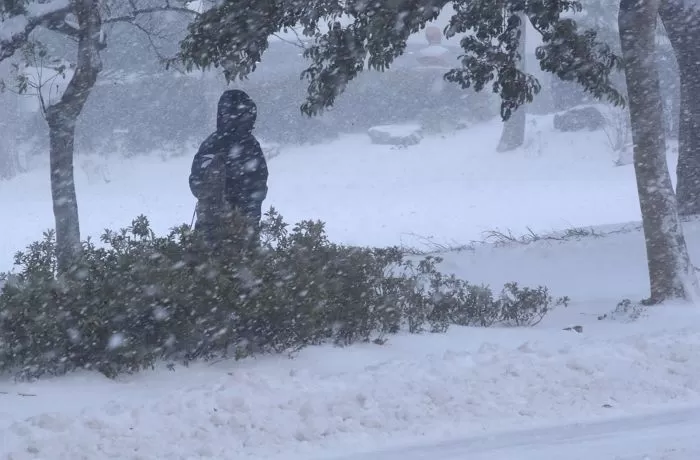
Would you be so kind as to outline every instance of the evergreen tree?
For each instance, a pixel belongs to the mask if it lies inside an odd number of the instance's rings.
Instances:
[[[531,100],[540,89],[540,84],[533,76],[519,69],[519,30],[522,16],[527,18],[543,40],[535,55],[542,69],[553,73],[563,80],[577,82],[596,97],[605,98],[618,105],[624,100],[610,82],[610,74],[621,64],[608,45],[599,41],[594,30],[581,30],[573,19],[563,16],[567,13],[582,10],[577,0],[461,0],[452,2],[441,0],[386,0],[381,2],[322,0],[316,2],[279,0],[226,0],[219,5],[205,12],[189,27],[187,37],[182,41],[180,57],[188,69],[222,67],[227,80],[246,78],[256,67],[268,46],[268,38],[278,32],[301,26],[302,34],[313,41],[303,54],[311,63],[301,76],[309,81],[307,97],[301,108],[304,113],[313,115],[330,106],[360,72],[367,69],[384,71],[405,51],[408,37],[423,29],[449,6],[455,10],[445,31],[447,37],[470,32],[460,41],[463,52],[461,67],[453,69],[444,76],[447,80],[479,91],[488,86],[502,97],[501,116],[507,120],[515,108]]]
[[[527,18],[543,40],[535,55],[542,70],[553,73],[562,80],[578,82],[586,92],[619,105],[623,99],[610,80],[622,62],[594,29],[580,29],[571,14],[583,11],[581,3],[575,0],[389,0],[379,2],[324,0],[312,2],[296,0],[224,0],[220,5],[205,12],[190,26],[179,56],[188,69],[222,67],[227,80],[244,78],[254,71],[268,45],[268,37],[280,31],[302,25],[304,35],[313,40],[303,55],[311,62],[301,76],[309,81],[307,97],[301,108],[304,113],[313,115],[332,105],[337,97],[358,74],[366,69],[385,70],[405,51],[408,37],[421,30],[450,5],[454,11],[444,34],[449,37],[463,33],[461,66],[446,73],[446,80],[480,91],[488,86],[501,97],[501,117],[507,121],[516,108],[531,100],[541,88],[536,78],[520,69],[519,42],[521,17]],[[691,296],[696,286],[678,217],[675,199],[666,168],[658,78],[658,71],[648,64],[654,61],[657,0],[622,0],[618,21],[621,40],[625,40],[626,80],[631,93],[635,163],[649,264],[652,302],[658,303],[672,298]]]

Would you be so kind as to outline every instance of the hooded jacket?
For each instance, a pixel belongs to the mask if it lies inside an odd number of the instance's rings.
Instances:
[[[251,98],[242,90],[226,90],[219,99],[217,111],[217,129],[201,145],[193,160],[189,182],[191,191],[198,200],[213,204],[226,203],[232,207],[244,209],[261,204],[267,196],[268,168],[261,148],[257,140],[252,134],[257,116],[257,107]]]

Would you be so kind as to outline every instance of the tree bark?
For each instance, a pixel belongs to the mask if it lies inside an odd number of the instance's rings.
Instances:
[[[659,12],[676,57],[680,76],[680,109],[678,133],[679,149],[679,157],[677,167],[677,192],[678,208],[680,215],[700,215],[700,75],[697,66],[700,61],[700,12],[694,8],[684,8],[683,1],[673,0],[665,0],[660,3]]]
[[[689,257],[677,209],[677,205],[666,161],[666,147],[658,69],[654,58],[656,22],[660,0],[621,0],[618,21],[622,52],[624,61],[634,148],[634,162],[647,254],[651,294],[649,302],[654,304],[677,298],[689,299],[697,293],[697,282]]]
[[[498,152],[504,152],[513,150],[523,145],[525,141],[526,119],[526,105],[522,105],[515,110],[509,119],[504,122],[501,137],[497,149]],[[526,15],[520,14],[521,23],[519,29],[520,37],[518,47],[518,54],[520,55],[519,68],[522,72],[526,70],[526,37],[527,23],[528,19]]]
[[[50,176],[56,233],[57,267],[59,275],[68,274],[74,269],[81,253],[80,230],[77,198],[75,188],[73,159],[76,122],[96,81],[101,68],[100,51],[100,38],[101,20],[98,8],[97,0],[70,0],[79,25],[77,61],[74,73],[59,101],[46,109],[46,116],[49,127],[50,147]]]
[[[73,157],[74,151],[75,120],[61,114],[59,104],[49,109],[47,117],[49,127],[50,149],[50,173],[53,208],[55,220],[57,255],[57,267],[60,274],[69,272],[79,257],[81,252],[79,217],[77,198],[75,189]]]

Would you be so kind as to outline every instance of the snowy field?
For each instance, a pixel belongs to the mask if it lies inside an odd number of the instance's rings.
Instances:
[[[551,117],[534,117],[528,124],[527,148],[511,153],[495,154],[501,123],[483,124],[444,138],[427,138],[419,145],[401,149],[370,144],[368,135],[352,135],[330,144],[286,149],[270,162],[270,195],[264,206],[275,206],[289,222],[316,217],[326,221],[331,238],[349,243],[379,245],[420,245],[430,240],[437,244],[457,245],[483,239],[483,231],[508,228],[517,234],[526,232],[528,225],[538,232],[575,227],[634,221],[640,218],[632,167],[612,167],[613,158],[604,132],[565,134],[553,131]],[[127,226],[137,214],[147,214],[158,232],[176,225],[191,221],[194,205],[187,180],[194,150],[165,163],[158,151],[151,157],[106,162],[84,156],[76,158],[77,189],[83,235],[99,236],[103,229]],[[10,266],[13,253],[40,237],[43,230],[54,227],[47,167],[8,182],[0,182],[0,205],[8,219],[0,221],[0,270]]]
[[[520,234],[531,228],[537,232],[594,226],[598,236],[496,246],[484,245],[445,254],[444,269],[467,279],[498,286],[507,281],[549,286],[555,296],[567,295],[573,300],[533,329],[499,329],[453,328],[447,335],[393,336],[386,345],[358,345],[346,348],[314,347],[293,356],[267,356],[236,362],[197,363],[189,368],[159,369],[110,381],[97,374],[82,373],[30,383],[0,380],[0,460],[127,459],[284,459],[393,460],[397,459],[582,460],[687,460],[700,458],[696,434],[700,426],[700,310],[684,305],[670,305],[644,312],[633,322],[630,314],[609,315],[622,298],[639,299],[649,293],[643,239],[633,224],[620,224],[640,219],[632,167],[615,167],[604,133],[561,134],[550,131],[551,118],[534,118],[526,148],[509,154],[496,154],[499,124],[480,125],[448,137],[427,139],[417,146],[401,149],[370,145],[365,136],[351,136],[328,145],[287,149],[271,161],[270,201],[290,221],[311,217],[326,220],[332,239],[361,244],[458,245],[485,238],[484,231],[498,228]],[[189,156],[164,162],[157,157],[106,163],[109,183],[83,171],[78,160],[80,205],[84,233],[96,235],[104,228],[127,225],[135,214],[147,213],[158,231],[191,219],[193,203],[187,188]],[[53,224],[45,170],[0,184],[0,207],[14,220],[1,222],[0,267],[9,267],[12,254]],[[700,263],[700,221],[686,225],[693,260]],[[582,333],[562,329],[581,325]]]

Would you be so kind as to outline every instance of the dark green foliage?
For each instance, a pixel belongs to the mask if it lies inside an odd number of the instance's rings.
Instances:
[[[384,71],[405,51],[408,36],[421,30],[449,4],[456,10],[444,32],[446,36],[470,32],[461,42],[464,53],[461,57],[461,67],[450,70],[445,77],[465,88],[472,87],[479,91],[492,81],[492,90],[502,98],[501,116],[506,120],[518,106],[533,100],[541,86],[533,76],[518,69],[519,24],[522,18],[527,18],[542,37],[543,45],[538,48],[536,55],[542,69],[568,81],[576,81],[595,97],[608,99],[617,105],[623,103],[623,98],[610,82],[610,74],[620,66],[618,57],[589,30],[580,31],[573,20],[561,17],[562,13],[581,10],[580,2],[571,0],[460,0],[453,2],[438,0],[395,0],[379,2],[340,2],[329,0],[310,2],[291,0],[225,0],[221,5],[208,11],[190,25],[187,37],[182,41],[179,58],[190,69],[223,66],[228,80],[242,79],[251,73],[267,47],[267,39],[276,33],[301,24],[306,41],[304,55],[311,63],[301,76],[309,81],[307,97],[301,109],[312,116],[333,105],[337,98],[364,69]],[[344,26],[338,19],[343,15],[350,23]],[[327,26],[329,31],[322,33],[320,29]]]
[[[105,231],[101,247],[86,241],[79,269],[67,276],[56,278],[56,253],[53,232],[17,255],[18,273],[12,275],[0,293],[0,371],[27,377],[64,373],[76,369],[95,369],[109,376],[150,367],[158,360],[186,362],[218,356],[242,357],[255,353],[294,351],[309,345],[331,342],[344,346],[359,341],[383,342],[386,335],[405,329],[411,332],[445,331],[450,324],[486,326],[495,324],[520,325],[535,324],[555,304],[545,288],[523,289],[509,283],[497,299],[486,286],[474,286],[437,271],[438,258],[427,258],[414,265],[397,248],[379,249],[347,247],[328,242],[322,222],[303,221],[290,230],[272,209],[264,221],[260,246],[248,244],[238,219],[231,219],[229,230],[218,235],[226,241],[212,251],[184,225],[161,237],[154,235],[145,216],[138,217],[129,228],[117,232]]]
[[[0,19],[2,19],[9,16],[13,16],[23,14],[25,11],[25,7],[27,3],[27,0],[2,0],[0,3]]]
[[[574,20],[561,20],[551,31],[544,35],[545,45],[537,49],[536,56],[540,63],[542,70],[551,72],[564,81],[571,81],[579,83],[585,91],[591,94],[598,99],[605,98],[615,105],[623,105],[625,100],[613,84],[612,80],[615,71],[622,70],[622,62],[620,57],[615,54],[607,44],[597,41],[596,32],[589,29],[580,33]]]
[[[475,326],[487,327],[497,324],[505,326],[532,326],[537,324],[556,306],[567,305],[570,299],[566,297],[553,299],[546,287],[522,288],[516,283],[507,283],[503,288],[499,297],[495,299],[490,287],[472,285],[453,276],[447,277],[437,271],[433,265],[425,271],[430,274],[431,291],[433,295],[428,317],[433,332],[444,332],[452,324],[467,326]],[[431,263],[429,260],[422,263]]]

